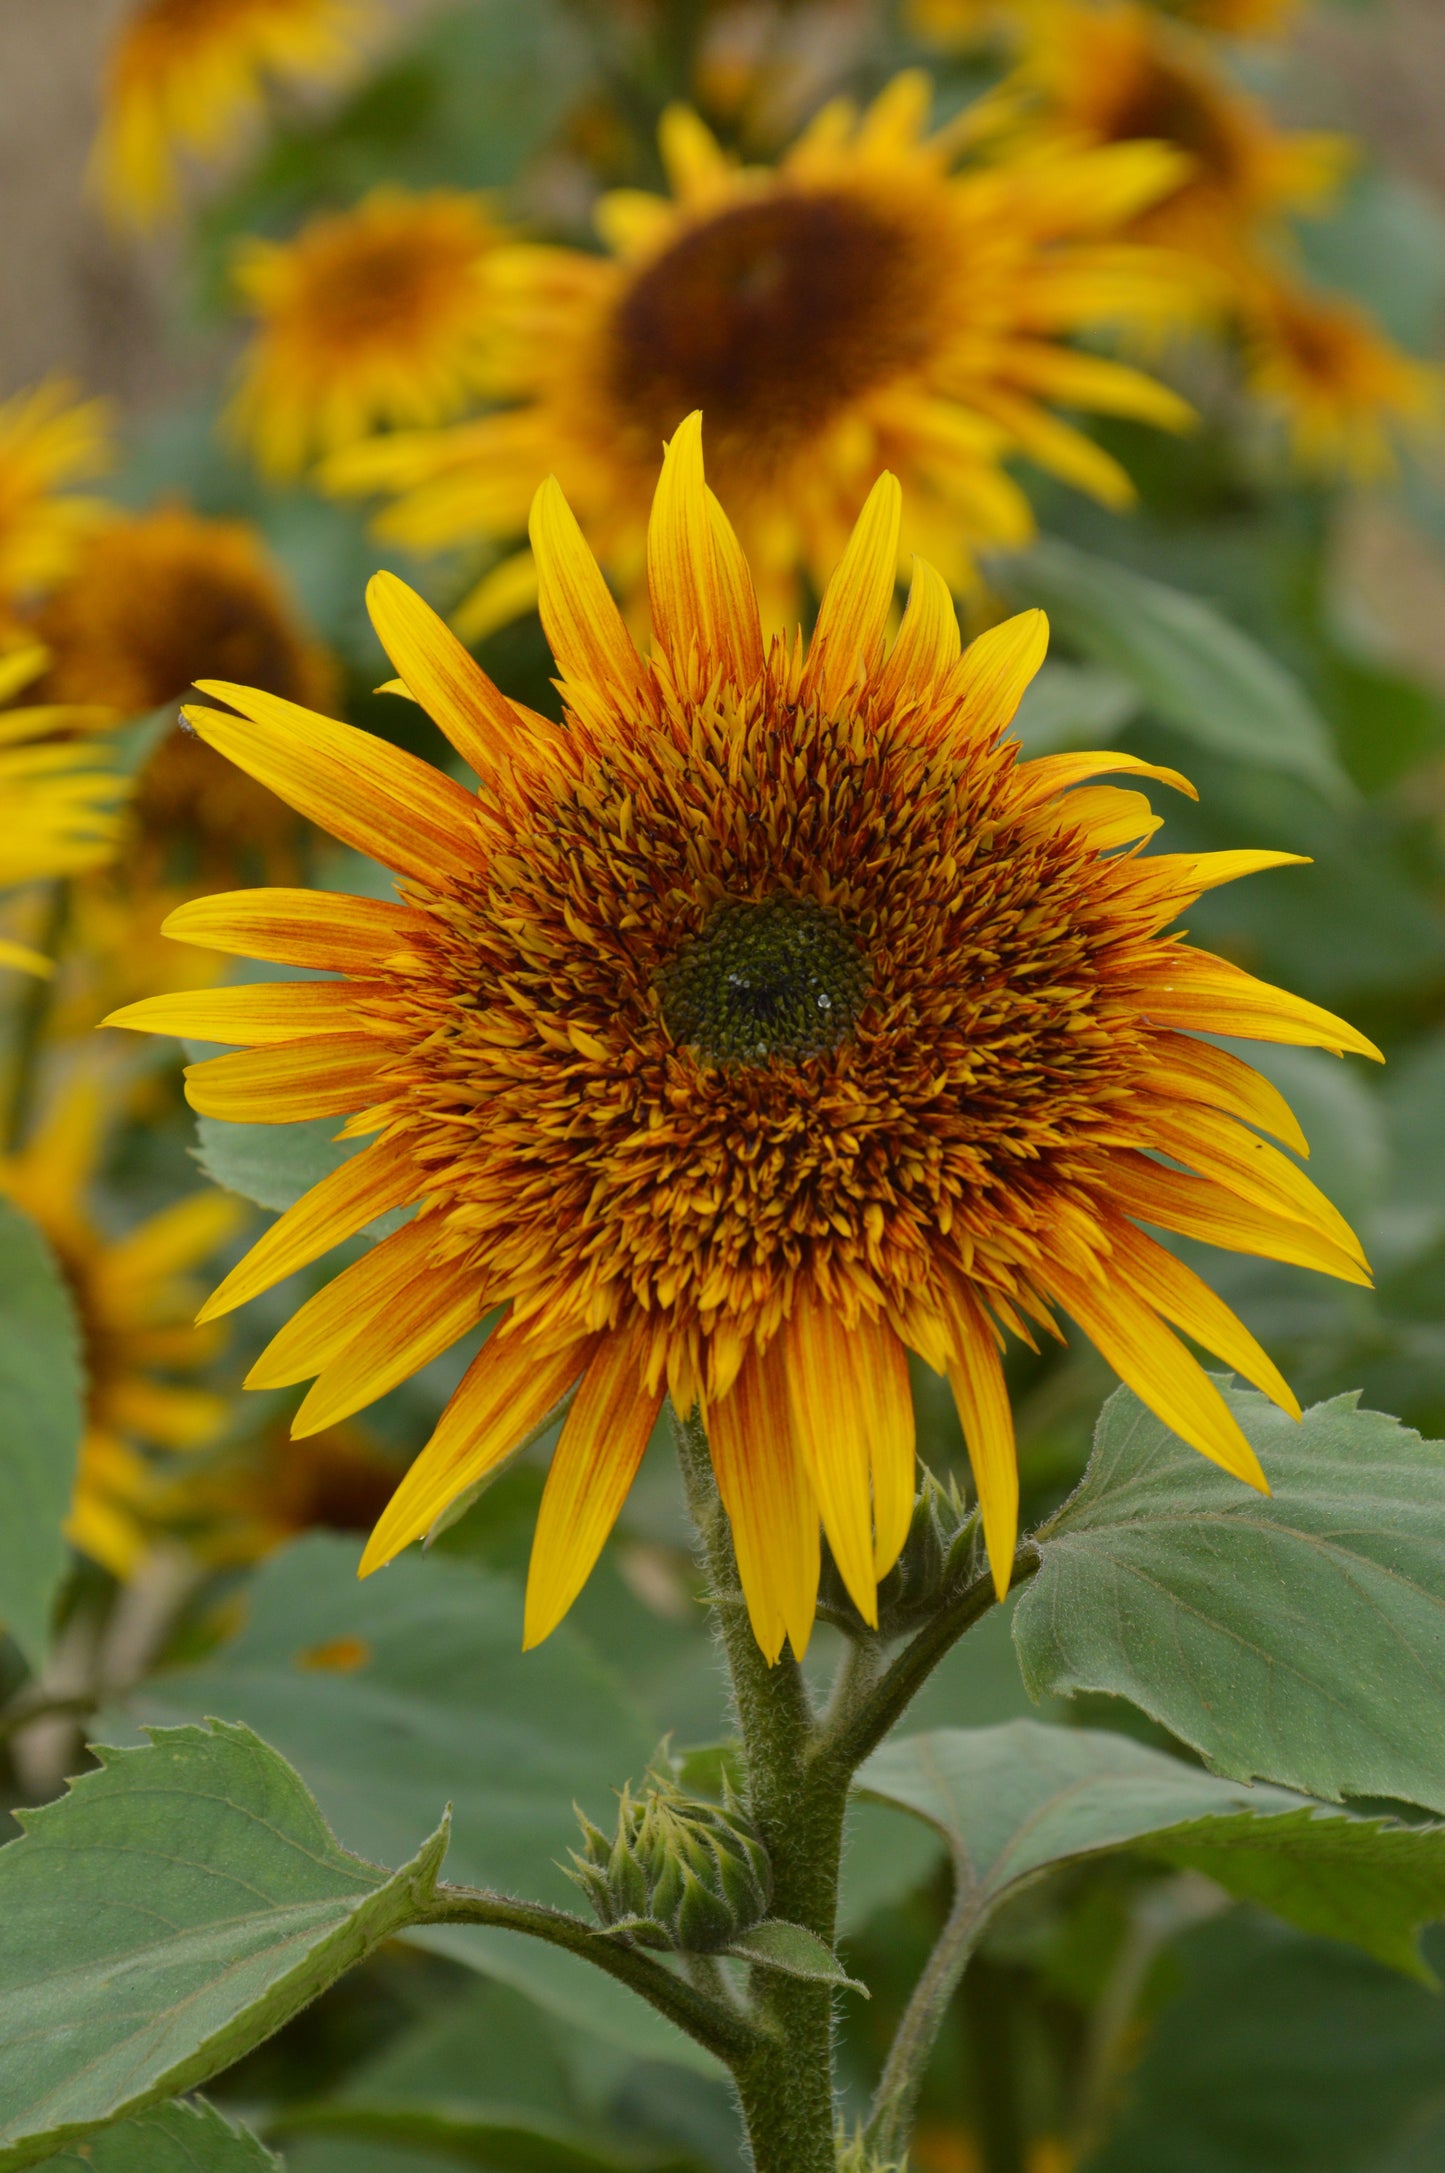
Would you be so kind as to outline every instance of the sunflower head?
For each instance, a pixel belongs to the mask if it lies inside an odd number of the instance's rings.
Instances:
[[[1158,821],[1141,792],[1095,782],[1114,771],[1188,790],[1183,778],[1123,753],[1022,760],[1007,727],[1046,646],[1043,615],[1029,611],[963,648],[946,585],[922,562],[891,648],[901,493],[879,479],[824,595],[811,644],[764,636],[747,560],[704,476],[697,415],[669,446],[647,537],[653,651],[640,657],[555,481],[537,494],[531,533],[566,713],[561,727],[508,703],[421,602],[386,574],[371,584],[372,616],[401,676],[480,778],[475,794],[365,735],[224,682],[205,687],[241,713],[190,711],[200,734],[401,877],[398,903],[286,892],[197,901],[172,917],[177,936],[350,976],[152,999],[113,1021],[242,1045],[187,1075],[195,1107],[240,1122],[354,1113],[360,1152],[280,1221],[209,1303],[221,1314],[397,1205],[418,1212],[303,1307],[252,1369],[260,1387],[316,1378],[295,1423],[301,1435],[341,1421],[489,1318],[482,1350],[373,1533],[362,1569],[384,1563],[566,1407],[540,1511],[527,1596],[526,1640],[543,1638],[572,1602],[619,1511],[665,1397],[703,1417],[753,1624],[768,1655],[809,1640],[825,1532],[843,1585],[868,1622],[915,1513],[909,1349],[950,1377],[973,1463],[989,1557],[1002,1590],[1013,1558],[1017,1481],[1001,1345],[1070,1317],[1169,1426],[1244,1480],[1264,1483],[1252,1450],[1175,1325],[1297,1411],[1272,1361],[1201,1280],[1139,1227],[1140,1220],[1364,1280],[1357,1239],[1299,1169],[1253,1127],[1301,1144],[1291,1113],[1264,1080],[1197,1034],[1229,1034],[1370,1051],[1350,1026],[1165,932],[1203,888],[1293,857],[1269,852],[1140,856]]]
[[[1319,293],[1281,276],[1260,282],[1245,321],[1247,372],[1251,390],[1282,416],[1296,460],[1305,470],[1369,481],[1394,474],[1397,464],[1394,440],[1402,434],[1438,433],[1445,418],[1445,374],[1397,348],[1359,307],[1343,297]]]
[[[67,572],[85,538],[109,517],[102,502],[72,492],[69,486],[103,474],[112,458],[110,409],[104,401],[76,402],[70,384],[56,378],[0,403],[0,625],[12,616],[15,606],[45,591]]]
[[[318,216],[289,244],[251,238],[240,246],[234,273],[239,294],[258,322],[231,412],[232,427],[272,475],[297,474],[312,458],[334,452],[380,426],[433,424],[447,420],[487,385],[487,334],[492,311],[485,268],[496,235],[480,197],[442,188],[421,194],[380,186],[350,211]]]
[[[97,736],[106,713],[33,701],[10,708],[13,697],[33,688],[46,669],[47,654],[33,643],[0,656],[0,890],[101,867],[114,855],[120,840],[125,783],[114,771]],[[7,939],[0,942],[0,965],[49,974],[54,962]]]

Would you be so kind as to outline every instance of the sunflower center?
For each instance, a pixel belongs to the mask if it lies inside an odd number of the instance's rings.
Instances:
[[[854,1025],[869,987],[868,963],[839,921],[812,900],[781,895],[759,902],[725,900],[714,909],[697,940],[660,975],[663,1017],[676,1042],[691,1046],[713,1064],[757,1064],[775,1056],[797,1058],[834,1048]]]
[[[1184,71],[1157,60],[1135,80],[1113,109],[1109,132],[1114,141],[1145,139],[1168,142],[1189,153],[1208,177],[1223,186],[1230,186],[1238,176],[1239,151],[1226,110]]]
[[[746,436],[751,457],[816,426],[838,408],[922,357],[930,340],[929,284],[909,236],[849,197],[797,192],[739,205],[686,232],[631,283],[614,316],[609,389],[617,403],[648,435],[649,448],[695,407],[704,409],[713,438]]]

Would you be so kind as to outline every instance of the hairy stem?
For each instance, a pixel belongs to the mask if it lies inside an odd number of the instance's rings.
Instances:
[[[959,1894],[898,2026],[875,2096],[866,2135],[872,2154],[883,2163],[904,2160],[923,2076],[947,2010],[968,1963],[980,1926],[972,1896]]]
[[[710,1997],[643,1950],[606,1935],[572,1913],[482,1889],[443,1884],[418,1921],[426,1923],[481,1924],[522,1932],[579,1955],[629,1986],[689,2036],[735,2070],[756,2052],[760,2034],[744,2016]]]
[[[819,1767],[812,1756],[816,1733],[810,1701],[798,1663],[786,1652],[771,1667],[756,1643],[743,1601],[728,1522],[717,1492],[701,1419],[672,1416],[690,1512],[696,1526],[743,1740],[749,1808],[773,1865],[773,1914],[806,1927],[829,1945],[833,1942],[848,1775],[835,1766]],[[757,2173],[833,2173],[836,2166],[832,1997],[829,1989],[756,1967],[750,1978],[751,2002],[761,2035],[758,2045],[733,2066]]]

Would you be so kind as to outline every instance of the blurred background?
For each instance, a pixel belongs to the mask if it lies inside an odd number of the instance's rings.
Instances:
[[[739,158],[771,172],[830,97],[869,101],[907,69],[966,177],[1077,143],[1167,144],[1178,194],[1120,216],[1104,238],[1150,251],[1155,299],[1076,313],[1058,339],[1133,373],[1023,423],[999,398],[976,448],[993,525],[932,513],[969,628],[1043,601],[1056,642],[1020,725],[1027,752],[1112,744],[1184,770],[1202,797],[1169,806],[1165,849],[1282,848],[1313,863],[1207,896],[1189,916],[1194,938],[1360,1024],[1391,1059],[1382,1074],[1305,1049],[1250,1052],[1300,1113],[1316,1179],[1359,1228],[1378,1272],[1375,1292],[1182,1244],[1312,1400],[1346,1393],[1445,1436],[1445,132],[1445,9],[1440,0],[912,0],[379,0],[278,0],[261,58],[190,56],[184,37],[208,0],[12,0],[0,23],[0,673],[0,741],[76,774],[55,851],[15,813],[0,844],[5,1191],[12,1253],[5,1303],[48,1261],[79,1341],[82,1438],[7,1479],[39,1506],[0,1543],[0,1727],[9,1803],[43,1802],[85,1758],[87,1733],[220,1710],[249,1721],[298,1762],[348,1845],[384,1852],[457,1796],[459,1872],[562,1899],[569,1793],[598,1818],[662,1736],[707,1745],[727,1732],[671,1468],[658,1443],[572,1624],[522,1669],[519,1590],[548,1441],[417,1558],[359,1589],[359,1545],[459,1377],[469,1345],[322,1435],[289,1440],[295,1393],[241,1391],[248,1364],[322,1273],[310,1270],[225,1324],[189,1325],[216,1275],[331,1162],[326,1119],[266,1143],[185,1108],[175,1044],[95,1030],[116,1005],[232,971],[158,933],[183,899],[263,880],[387,895],[386,873],[325,839],[175,729],[176,704],[195,675],[257,683],[445,760],[426,718],[373,691],[389,673],[361,606],[366,576],[392,566],[450,617],[508,695],[555,712],[517,513],[553,462],[639,625],[629,477],[610,488],[545,375],[548,316],[659,215],[642,192],[682,194]],[[1201,1881],[1106,1868],[1056,1881],[1004,1915],[959,1999],[929,2084],[921,2173],[1432,2173],[1445,2162],[1445,2007],[1419,1984],[1231,1907]],[[727,2094],[615,1999],[445,1935],[382,1955],[219,2087],[300,2173],[415,2173],[459,2163],[571,2173],[740,2163]],[[849,2085],[860,2103],[948,1897],[938,1849],[925,1830],[877,1809],[860,1814],[849,1864],[848,1947],[879,1996],[845,2022]],[[1028,1521],[1076,1484],[1111,1375],[1089,1349],[1011,1356]],[[1030,1715],[1001,1612],[939,1673],[916,1723],[982,1725]],[[432,327],[355,383],[383,278],[433,252],[446,277]],[[947,1390],[920,1366],[914,1383],[924,1457],[967,1490],[967,1460]],[[574,1752],[500,1808],[495,1771],[532,1724]],[[424,1734],[431,1763],[377,1785],[397,1704]],[[395,191],[339,273],[325,223]],[[1100,1699],[1046,1716],[1163,1737]],[[801,546],[777,592],[807,616],[817,564]],[[489,320],[522,295],[533,313],[499,358]],[[556,439],[486,435],[535,403]],[[128,797],[116,816],[76,752],[89,749]],[[682,101],[713,133],[684,125],[660,156],[658,122]]]

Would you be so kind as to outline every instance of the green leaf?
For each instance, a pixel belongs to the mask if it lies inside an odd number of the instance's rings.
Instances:
[[[283,2173],[282,2163],[246,2129],[233,2125],[205,2100],[172,2100],[132,2119],[94,2133],[79,2150],[67,2150],[44,2160],[40,2173]]]
[[[276,1212],[283,1211],[367,1143],[338,1140],[339,1120],[326,1118],[274,1125],[235,1123],[203,1116],[197,1118],[198,1145],[194,1156],[204,1173],[221,1187]]]
[[[261,2042],[378,1944],[405,1926],[432,1891],[447,1841],[445,1823],[401,1870],[392,1875],[340,1848],[299,1777],[247,1727],[215,1723],[158,1731],[145,1749],[98,1749],[102,1768],[79,1779],[59,1803],[17,1815],[26,1831],[0,1852],[0,1916],[7,1927],[0,1957],[0,2169],[29,2165],[65,2141],[203,2082]]]
[[[1170,1955],[1183,1987],[1159,2018],[1126,2084],[1123,2112],[1110,2138],[1084,2162],[1088,2173],[1436,2173],[1445,2159],[1445,2001],[1348,1950],[1305,1938],[1251,1914],[1233,1913],[1187,1934]],[[1445,1963],[1445,1942],[1433,1937],[1433,1959]]]
[[[575,1835],[573,1798],[606,1817],[615,1787],[643,1775],[656,1746],[654,1732],[579,1638],[565,1626],[531,1655],[521,1652],[521,1592],[516,1583],[459,1560],[410,1553],[364,1583],[356,1577],[356,1540],[315,1534],[275,1554],[252,1586],[247,1625],[233,1644],[201,1665],[150,1681],[130,1701],[135,1720],[162,1723],[219,1712],[246,1722],[294,1762],[342,1839],[369,1856],[393,1861],[443,1800],[455,1805],[449,1872],[454,1879],[572,1907],[576,1894],[560,1869]],[[713,2065],[632,1993],[573,1957],[507,1930],[439,1926],[420,1935],[428,1944],[519,1987],[578,2025],[616,2036],[640,2053]]]
[[[1201,1753],[1213,1770],[1242,1781],[1261,1776],[1333,1801],[1351,1795],[1397,1799],[1445,1812],[1445,1449],[1343,1396],[1312,1408],[1298,1425],[1257,1394],[1225,1389],[1226,1399],[1260,1458],[1275,1492],[1261,1498],[1184,1445],[1122,1388],[1104,1405],[1084,1482],[1038,1535],[1042,1566],[1017,1606],[1013,1632],[1031,1693],[1103,1692],[1127,1698]]]
[[[70,1505],[84,1420],[84,1386],[79,1331],[73,1302],[60,1268],[36,1225],[10,1203],[0,1199],[0,1493],[5,1505],[0,1521],[0,1619],[33,1664],[45,1651],[54,1598],[69,1562],[62,1527]]]
[[[1138,692],[1129,680],[1100,667],[1076,665],[1046,660],[1024,695],[1010,731],[1020,739],[1027,759],[1070,748],[1091,748],[1107,744],[1111,737],[1132,723],[1142,707]]]
[[[1089,556],[1056,538],[1048,538],[994,571],[1017,605],[1043,605],[1056,635],[1087,658],[1124,678],[1156,714],[1200,745],[1255,767],[1278,770],[1306,780],[1330,800],[1346,802],[1353,790],[1335,758],[1326,727],[1297,681],[1267,651],[1199,598],[1165,586],[1102,557]]]
[[[732,1940],[724,1951],[733,1956],[798,1979],[850,1989],[869,1997],[866,1987],[846,1975],[830,1947],[804,1927],[781,1919],[766,1919]]]

